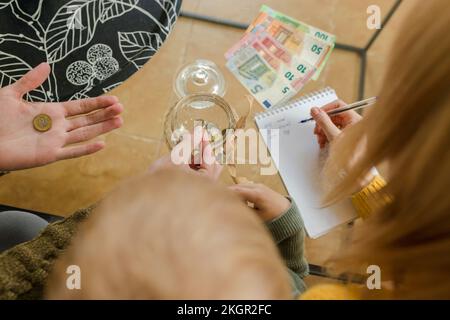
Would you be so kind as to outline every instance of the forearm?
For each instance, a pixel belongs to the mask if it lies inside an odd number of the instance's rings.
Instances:
[[[30,241],[16,246],[0,254],[0,299],[36,299],[41,298],[45,282],[50,271],[55,261],[69,244],[79,225],[89,214],[92,208],[78,211],[66,219],[49,225],[38,237]]]
[[[304,225],[295,202],[291,201],[291,206],[287,211],[277,218],[267,223],[267,226],[273,237],[278,247],[280,253],[287,266],[293,275],[293,280],[297,283],[297,288],[300,292],[304,290],[305,286],[302,279],[309,273],[308,264],[304,255],[304,240],[305,236]]]

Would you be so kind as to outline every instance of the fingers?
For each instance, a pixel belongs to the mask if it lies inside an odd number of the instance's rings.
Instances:
[[[188,134],[183,134],[183,136],[181,142],[174,146],[171,152],[170,153],[170,158],[174,165],[189,165],[191,162],[192,151],[191,146],[190,135]]]
[[[99,97],[91,98],[79,100],[69,101],[62,104],[65,109],[65,116],[67,117],[80,115],[92,112],[92,111],[105,108],[118,103],[118,98],[114,96],[101,96]]]
[[[326,112],[328,112],[333,110],[347,105],[344,101],[340,100],[337,100],[333,102],[321,107],[321,109],[325,111]]]
[[[62,160],[75,158],[92,154],[99,151],[105,147],[105,143],[101,141],[98,141],[93,143],[82,145],[74,146],[63,148],[62,148],[57,156],[57,160]]]
[[[314,112],[316,112],[316,124],[314,129],[314,133],[317,137],[318,144],[320,145],[320,148],[324,148],[328,141],[332,141],[340,132],[341,129],[352,123],[352,119],[357,117],[353,113],[357,114],[353,111],[349,111],[332,116],[327,115],[327,112],[343,107],[347,105],[343,100],[337,100],[320,108],[313,108],[310,113],[314,119]]]
[[[259,189],[261,188],[261,184],[257,183],[248,182],[246,183],[242,183],[235,185],[230,186],[230,188],[240,188],[255,189]]]
[[[86,115],[77,117],[72,119],[68,120],[68,126],[67,131],[71,131],[83,127],[88,126],[106,121],[115,117],[122,113],[124,107],[120,103],[116,103],[108,107]]]
[[[67,134],[66,145],[87,141],[118,128],[124,123],[120,117],[115,117],[115,118],[99,123],[90,126],[82,127],[78,129],[71,131]]]
[[[360,120],[362,118],[361,117],[358,113],[353,110],[348,110],[348,111],[332,116],[331,117],[332,121],[338,126],[345,127],[350,124],[354,123]],[[327,112],[331,111],[335,109],[347,106],[347,105],[348,104],[341,100],[336,101],[322,107],[321,109]]]
[[[12,87],[19,97],[21,97],[28,92],[33,90],[40,86],[48,77],[50,73],[51,69],[48,63],[42,63],[27,73],[25,75],[12,85]]]
[[[256,184],[238,184],[240,185],[235,185],[228,187],[229,189],[233,191],[244,200],[252,203],[256,204],[261,202],[261,193],[257,187],[256,188]],[[255,185],[253,187],[249,186],[251,185]]]
[[[317,141],[317,142],[319,145],[320,149],[321,149],[325,148],[327,144],[329,141],[325,134],[323,133],[316,135]]]
[[[179,146],[183,148],[187,148],[187,150],[190,150],[190,155],[188,159],[186,157],[187,162],[183,162],[189,164],[192,169],[196,169],[202,163],[202,159],[203,155],[201,151],[202,149],[202,145],[204,130],[202,126],[195,126],[193,132],[184,132],[182,140]]]
[[[332,141],[338,134],[339,136],[340,131],[337,126],[333,123],[331,119],[325,111],[316,107],[315,107],[311,109],[311,115],[314,119],[315,120],[317,125],[321,128],[328,139],[330,141]]]
[[[200,164],[201,167],[206,168],[207,168],[213,165],[217,164],[217,160],[215,157],[213,148],[209,141],[208,137],[204,135],[202,142],[201,141],[202,156],[202,160]]]
[[[183,139],[178,145],[174,147],[171,153],[174,164],[189,165],[185,168],[189,168],[200,174],[205,175],[214,180],[216,180],[220,175],[223,168],[218,162],[214,154],[214,150],[212,146],[209,142],[210,138],[208,132],[201,126],[196,126],[192,133],[187,132],[183,134]]]
[[[213,180],[217,180],[219,177],[223,169],[223,167],[217,160],[214,154],[214,150],[212,146],[209,141],[209,135],[205,130],[201,143],[202,154],[202,158],[200,164],[198,169],[197,167],[197,172],[204,174],[211,178]]]

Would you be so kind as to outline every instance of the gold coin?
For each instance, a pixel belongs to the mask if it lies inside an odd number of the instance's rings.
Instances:
[[[52,125],[52,120],[48,115],[44,114],[39,114],[33,119],[33,123],[34,129],[40,132],[45,132],[51,129]]]

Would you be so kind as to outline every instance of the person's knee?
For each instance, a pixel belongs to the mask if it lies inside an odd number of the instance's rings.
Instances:
[[[27,212],[17,211],[7,211],[3,212],[0,212],[0,252],[8,249],[16,245],[30,240],[37,236],[48,224],[45,220],[37,216]]]

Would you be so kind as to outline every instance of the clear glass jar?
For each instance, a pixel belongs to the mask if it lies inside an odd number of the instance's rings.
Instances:
[[[223,142],[225,142],[228,134],[234,132],[238,120],[238,116],[234,109],[221,97],[213,94],[193,94],[183,98],[174,105],[169,111],[166,116],[164,126],[165,137],[168,147],[171,149],[182,140],[183,134],[194,132],[194,127],[200,125],[204,127],[208,132],[217,158],[223,157]],[[206,108],[197,108],[198,103],[206,103],[210,106]],[[218,140],[221,143],[217,144]]]

